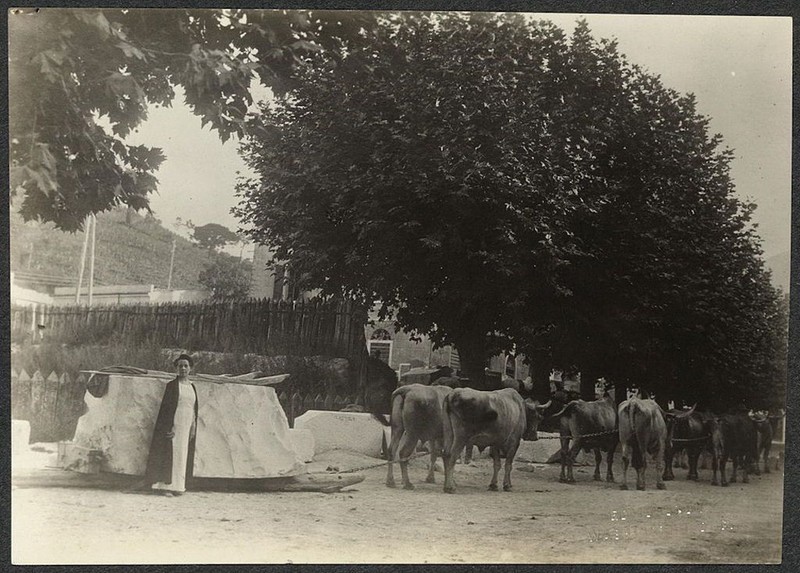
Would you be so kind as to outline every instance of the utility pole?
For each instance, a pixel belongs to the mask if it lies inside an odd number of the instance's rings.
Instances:
[[[282,300],[289,300],[290,294],[290,272],[287,264],[284,271],[282,290]]]
[[[91,214],[91,234],[90,257],[89,279],[88,286],[88,306],[92,307],[95,259],[96,228],[96,214]]]
[[[79,272],[76,290],[75,304],[80,304],[80,294],[85,266],[85,261],[89,237],[90,216],[87,216],[84,225],[84,239],[79,267]]]
[[[176,247],[176,240],[177,239],[173,238],[172,244],[170,264],[169,271],[167,290],[171,290],[171,284],[173,272],[174,260],[175,253]]]

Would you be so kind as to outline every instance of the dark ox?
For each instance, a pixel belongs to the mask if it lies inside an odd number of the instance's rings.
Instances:
[[[701,453],[711,450],[712,414],[697,412],[693,409],[687,410],[670,410],[664,413],[667,424],[667,436],[665,450],[665,465],[663,475],[663,481],[674,481],[673,460],[678,454],[685,453],[688,463],[687,480],[698,480],[698,463]]]
[[[431,382],[431,386],[445,386],[451,389],[462,387],[469,387],[469,379],[453,376],[441,376]]]
[[[612,466],[614,453],[618,444],[617,415],[614,399],[607,393],[602,399],[589,402],[581,400],[572,400],[551,417],[558,420],[561,446],[561,471],[559,481],[563,483],[576,483],[573,474],[573,464],[575,457],[580,450],[594,451],[596,464],[594,475],[594,480],[601,481],[600,466],[602,461],[601,450],[607,452],[607,472],[606,481],[614,482]]]
[[[759,461],[763,459],[763,473],[770,473],[769,462],[772,441],[776,432],[778,421],[784,416],[780,415],[769,415],[765,412],[756,412],[750,416],[756,428],[757,434],[757,453],[753,469],[753,473],[760,475]]]
[[[384,425],[391,425],[392,433],[386,482],[387,487],[396,487],[393,472],[393,461],[399,461],[404,489],[415,489],[408,476],[408,460],[415,450],[419,441],[429,442],[430,464],[426,482],[435,484],[434,471],[436,457],[442,449],[443,429],[443,404],[446,396],[450,393],[451,389],[445,386],[430,386],[419,384],[412,384],[397,388],[392,394],[392,403],[391,424],[387,423],[383,416],[377,417]]]
[[[663,411],[654,400],[633,397],[621,403],[618,410],[619,418],[619,440],[622,447],[623,477],[621,489],[627,490],[627,474],[629,463],[637,470],[637,490],[645,490],[646,455],[650,454],[654,459],[656,470],[656,489],[666,489],[662,479],[662,470],[661,465],[664,460],[665,447],[667,436],[667,428]]]
[[[755,425],[748,415],[746,409],[727,413],[714,420],[712,431],[712,485],[719,484],[724,487],[731,483],[735,483],[737,479],[737,470],[742,470],[742,483],[749,483],[748,470],[750,466],[757,458],[758,432]],[[730,482],[726,478],[726,465],[729,458],[732,462],[733,467]],[[720,474],[719,483],[717,479],[717,473],[718,469]]]
[[[460,377],[449,375],[444,375],[430,381],[430,385],[443,385],[453,388],[470,388],[478,390],[489,391],[497,390],[505,388],[511,388],[516,390],[524,397],[528,397],[532,384],[527,385],[522,381],[507,377],[500,377],[499,373],[487,372],[482,382],[478,382],[468,377]]]
[[[398,385],[398,380],[396,372],[387,364],[381,360],[370,355],[366,361],[366,384],[364,390],[364,411],[379,414],[389,414],[391,410],[391,394]],[[357,379],[357,373],[354,373],[352,379]]]
[[[444,492],[455,493],[454,469],[457,456],[468,442],[481,447],[490,447],[493,464],[493,475],[488,489],[496,491],[502,455],[506,458],[503,485],[505,491],[511,490],[511,469],[520,441],[524,437],[536,440],[538,425],[542,418],[541,413],[548,405],[532,401],[525,401],[514,389],[504,389],[492,391],[482,391],[469,388],[456,388],[446,396],[444,403],[444,453],[445,477]]]
[[[437,366],[432,368],[428,368],[420,367],[409,370],[399,377],[398,386],[403,386],[413,384],[434,385],[437,380],[441,378],[448,378],[453,376],[453,369],[447,366]]]

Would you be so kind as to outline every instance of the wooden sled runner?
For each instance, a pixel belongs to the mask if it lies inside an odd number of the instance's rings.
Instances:
[[[200,478],[195,478],[188,487],[188,491],[261,492],[311,492],[334,493],[363,481],[365,476],[358,474],[303,474],[298,476],[256,479]],[[79,473],[58,468],[24,470],[13,473],[11,487],[28,488],[81,488],[124,491],[146,493],[146,489],[137,488],[137,484],[141,482],[141,477],[128,475],[108,473]]]

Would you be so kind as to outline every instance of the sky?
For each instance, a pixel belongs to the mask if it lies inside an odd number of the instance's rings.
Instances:
[[[683,93],[695,93],[698,112],[711,118],[710,132],[723,135],[725,145],[735,151],[731,172],[739,195],[758,204],[754,216],[767,258],[789,250],[791,201],[791,18],[785,17],[642,15],[586,14],[585,18],[595,38],[617,38],[619,52],[649,72],[660,76],[664,85]],[[149,118],[132,138],[132,142],[161,147],[167,158],[157,174],[160,182],[158,194],[152,197],[151,206],[164,225],[173,230],[176,218],[189,219],[198,225],[216,221],[236,231],[239,225],[229,210],[238,202],[233,192],[238,172],[248,172],[237,152],[237,142],[232,140],[223,145],[214,131],[201,128],[200,122],[177,97],[171,108],[152,109]],[[569,33],[580,15],[576,14],[532,14],[535,19],[549,19]]]

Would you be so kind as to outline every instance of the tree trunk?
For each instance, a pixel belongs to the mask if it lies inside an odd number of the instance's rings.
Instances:
[[[550,379],[551,369],[549,363],[543,359],[536,359],[531,365],[530,370],[533,386],[532,394],[534,399],[542,403],[547,402],[551,398]]]
[[[487,359],[486,352],[485,336],[481,335],[474,335],[469,337],[465,337],[459,340],[455,345],[458,351],[461,367],[461,375],[471,379],[471,385],[479,389],[484,389],[486,381],[485,372]]]
[[[580,372],[580,391],[581,399],[588,401],[596,400],[595,385],[599,376],[595,370],[590,368],[582,368]]]
[[[617,406],[626,400],[627,394],[627,386],[625,382],[614,381],[615,402]]]

